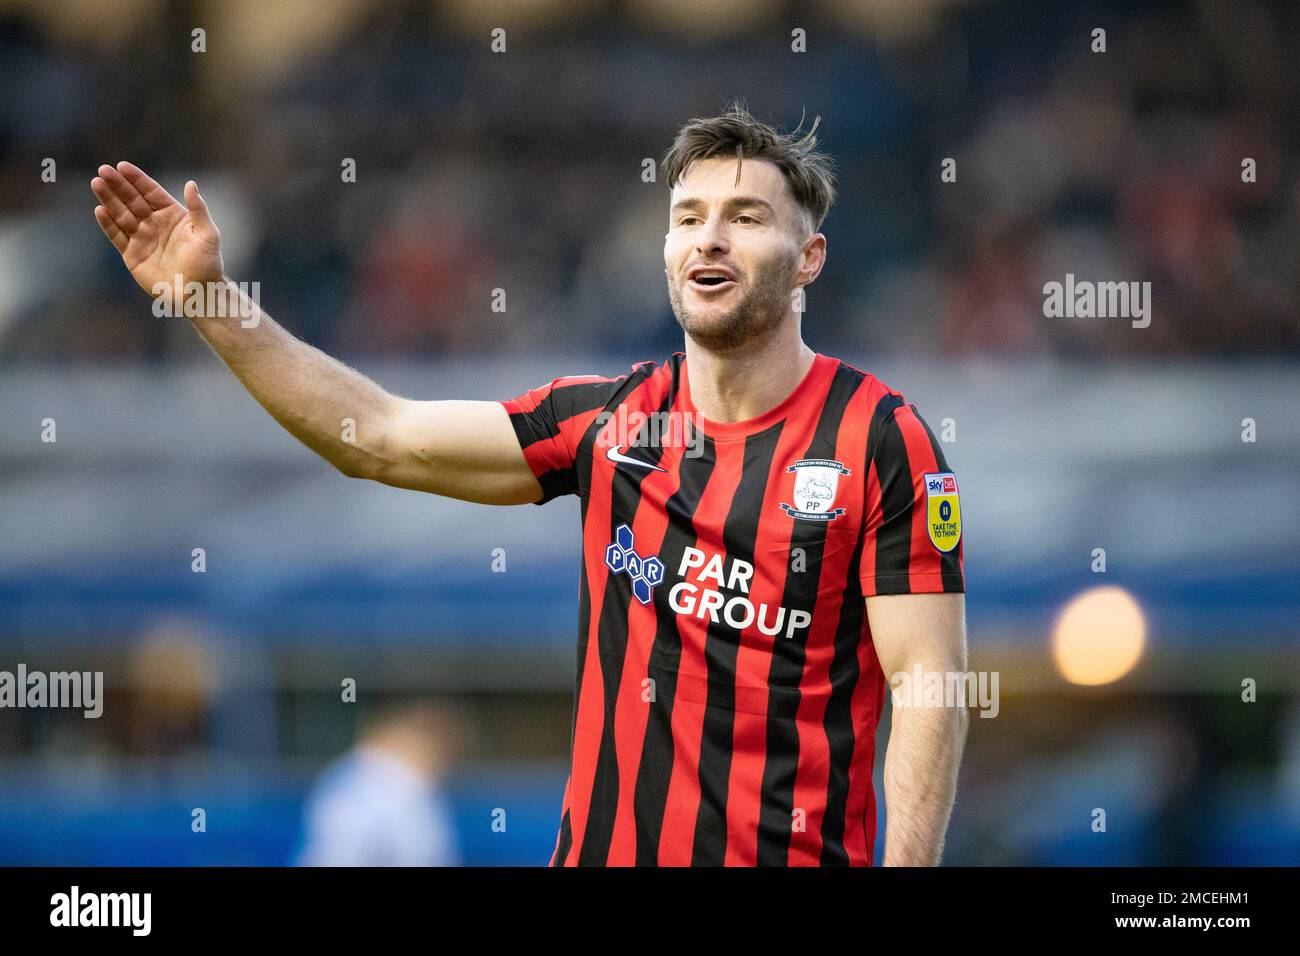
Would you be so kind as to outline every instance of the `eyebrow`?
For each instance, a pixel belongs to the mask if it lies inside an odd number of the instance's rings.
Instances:
[[[732,208],[748,206],[760,207],[775,216],[776,211],[772,205],[759,197],[747,196],[733,197],[724,202],[724,208]],[[673,205],[670,214],[675,214],[680,210],[697,208],[705,205],[704,199],[695,197],[681,199]]]

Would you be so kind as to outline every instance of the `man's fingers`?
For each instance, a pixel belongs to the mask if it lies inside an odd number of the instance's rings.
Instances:
[[[94,212],[97,223],[119,253],[124,253],[127,246],[128,237],[116,224],[104,206],[96,206]]]
[[[153,208],[148,204],[135,187],[115,168],[104,164],[99,169],[99,174],[108,184],[119,198],[138,220],[143,222],[152,214]]]
[[[161,185],[137,167],[129,162],[123,161],[117,164],[117,170],[138,192],[153,209],[158,210],[178,203]]]
[[[92,191],[100,202],[113,222],[128,235],[136,231],[140,225],[139,221],[105,179],[96,176],[91,182]]]

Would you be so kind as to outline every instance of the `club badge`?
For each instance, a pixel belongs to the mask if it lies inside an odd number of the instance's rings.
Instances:
[[[850,477],[851,471],[838,461],[822,459],[803,459],[787,467],[786,472],[795,474],[793,494],[794,505],[782,501],[779,506],[792,518],[816,521],[828,521],[845,514],[845,508],[833,508],[839,477]]]

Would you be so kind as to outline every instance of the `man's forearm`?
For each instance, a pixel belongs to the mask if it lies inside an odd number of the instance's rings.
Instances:
[[[224,284],[236,308],[226,308],[224,316],[205,315],[190,316],[189,320],[250,393],[286,430],[347,475],[365,475],[367,466],[381,453],[384,425],[392,397],[369,378],[290,334],[227,278]]]
[[[940,862],[946,832],[955,797],[957,778],[969,722],[967,711],[962,707],[895,706],[893,712],[884,770],[884,783],[887,825],[884,866],[934,866]]]

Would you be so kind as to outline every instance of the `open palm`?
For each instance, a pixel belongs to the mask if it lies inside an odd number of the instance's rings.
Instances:
[[[160,185],[133,164],[121,162],[115,167],[103,164],[90,185],[101,204],[95,208],[95,220],[121,255],[126,266],[139,285],[153,295],[159,282],[171,287],[177,274],[186,282],[216,282],[223,277],[219,233],[193,180],[187,182],[184,191],[185,205],[180,204]]]

